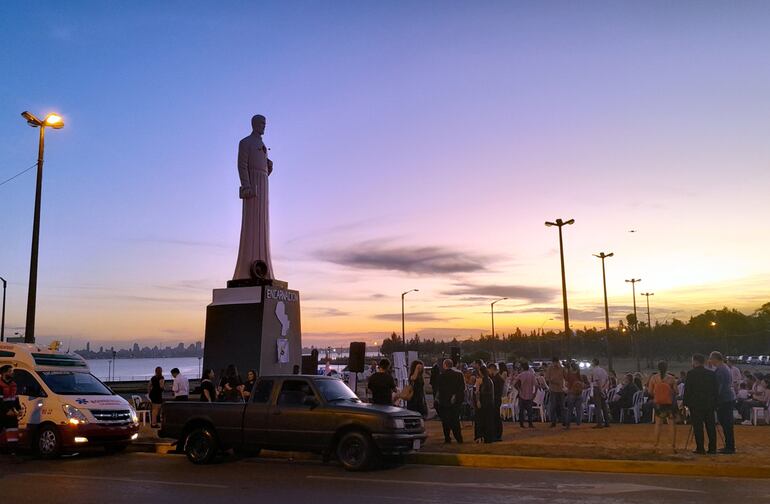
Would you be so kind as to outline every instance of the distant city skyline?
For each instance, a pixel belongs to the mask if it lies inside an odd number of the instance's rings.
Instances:
[[[770,198],[770,142],[770,66],[761,64],[770,45],[770,4],[702,2],[617,2],[350,3],[297,2],[232,6],[197,2],[116,8],[108,2],[41,2],[0,4],[0,36],[4,99],[0,104],[0,182],[35,163],[38,138],[19,115],[25,109],[41,116],[56,110],[66,125],[46,137],[36,329],[38,340],[109,344],[203,340],[205,312],[213,288],[224,287],[235,266],[241,215],[235,158],[239,139],[248,134],[253,113],[267,116],[265,142],[276,165],[270,180],[272,260],[277,277],[301,292],[303,345],[339,345],[351,340],[377,341],[401,330],[400,293],[418,287],[406,300],[406,334],[443,338],[476,336],[490,331],[490,302],[499,297],[511,298],[494,306],[497,332],[560,328],[561,286],[557,237],[544,221],[575,218],[575,225],[564,229],[566,277],[572,327],[603,325],[600,251],[616,253],[606,264],[611,324],[632,311],[631,289],[623,280],[641,277],[640,290],[654,293],[651,319],[666,320],[725,306],[749,313],[767,301]],[[33,169],[0,187],[0,275],[8,280],[6,336],[24,330],[35,178]]]

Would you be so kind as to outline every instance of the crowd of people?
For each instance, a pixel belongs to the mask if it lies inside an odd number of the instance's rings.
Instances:
[[[244,381],[235,366],[231,364],[221,371],[217,382],[213,369],[203,370],[200,386],[199,400],[205,402],[245,402],[249,398],[257,379],[257,373],[253,370],[249,370]],[[156,367],[155,372],[148,382],[147,387],[147,395],[151,408],[151,427],[158,428],[161,406],[165,399],[165,393],[166,385],[162,367]],[[172,378],[171,393],[174,401],[188,401],[190,394],[190,387],[188,378],[183,375],[178,368],[173,368],[170,372]]]
[[[753,407],[766,408],[770,399],[769,376],[741,371],[718,352],[712,352],[708,357],[698,354],[692,356],[692,370],[675,375],[670,373],[666,362],[659,362],[657,372],[648,376],[641,373],[624,373],[619,376],[603,368],[597,358],[585,371],[574,361],[563,361],[555,356],[547,366],[534,370],[526,361],[514,364],[474,362],[456,364],[450,359],[435,363],[428,376],[435,410],[442,423],[445,443],[463,442],[461,420],[473,421],[474,442],[491,443],[502,440],[504,403],[521,428],[535,428],[535,421],[549,421],[551,429],[560,424],[565,429],[591,419],[595,428],[609,428],[614,422],[654,423],[655,448],[660,450],[662,434],[668,430],[672,449],[676,450],[676,423],[692,423],[697,453],[717,453],[716,424],[720,426],[724,446],[718,452],[727,454],[736,452],[733,428],[736,415],[743,424],[750,424]],[[407,384],[400,391],[392,376],[389,359],[383,359],[369,375],[367,387],[373,403],[390,405],[402,402],[407,408],[422,413],[426,418],[428,409],[421,361],[412,361]],[[703,432],[705,426],[709,442],[706,448]]]

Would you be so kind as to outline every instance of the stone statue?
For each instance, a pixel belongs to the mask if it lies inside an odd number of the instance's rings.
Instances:
[[[260,114],[252,117],[252,133],[240,141],[237,161],[240,180],[240,197],[243,201],[242,214],[242,222],[239,251],[233,280],[253,278],[252,270],[262,270],[260,274],[266,279],[274,279],[273,270],[270,256],[268,178],[273,168],[273,163],[267,156],[267,149],[262,140],[266,125],[266,118]]]

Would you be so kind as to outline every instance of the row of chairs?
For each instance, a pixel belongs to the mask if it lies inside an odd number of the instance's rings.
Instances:
[[[519,412],[518,391],[513,388],[500,407],[500,416],[505,420],[510,419],[514,421],[519,420]],[[533,400],[533,412],[537,412],[540,421],[545,422],[549,421],[548,404],[550,394],[548,390],[538,389]],[[643,392],[637,392],[633,397],[633,402],[631,407],[620,409],[620,421],[624,422],[627,414],[632,414],[635,423],[640,423],[642,416],[642,406],[644,402],[644,397]],[[581,418],[585,418],[589,422],[593,422],[595,411],[595,405],[591,402],[592,392],[590,388],[588,388],[582,392],[582,405]],[[613,389],[609,394],[607,402],[611,402],[616,393]]]

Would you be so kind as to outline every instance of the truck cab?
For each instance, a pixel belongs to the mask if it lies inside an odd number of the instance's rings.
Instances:
[[[130,404],[91,374],[86,361],[78,355],[59,351],[56,345],[47,348],[33,344],[0,343],[0,365],[9,364],[13,366],[18,398],[21,405],[21,415],[19,421],[20,442],[34,450],[43,458],[54,458],[65,452],[81,451],[91,447],[102,447],[110,453],[124,450],[138,435],[139,426],[137,414]]]

